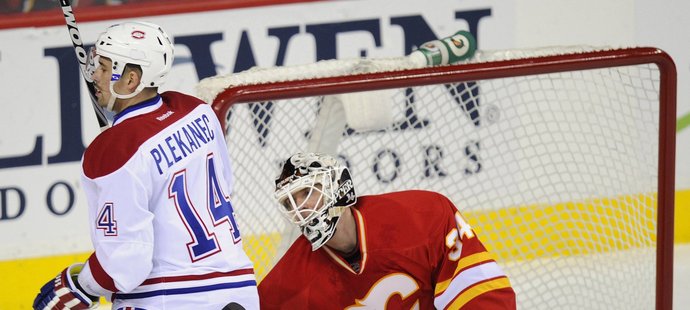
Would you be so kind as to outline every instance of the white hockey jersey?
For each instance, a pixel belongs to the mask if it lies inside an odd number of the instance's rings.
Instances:
[[[220,309],[231,301],[250,309],[258,308],[258,297],[252,263],[243,251],[241,236],[230,197],[233,179],[230,160],[222,129],[210,106],[193,97],[175,92],[165,92],[159,96],[127,108],[116,116],[112,127],[102,133],[89,145],[82,159],[82,182],[88,202],[91,236],[95,251],[88,260],[84,269],[79,276],[79,283],[89,294],[107,297],[113,301],[113,309],[132,307],[148,309]]]

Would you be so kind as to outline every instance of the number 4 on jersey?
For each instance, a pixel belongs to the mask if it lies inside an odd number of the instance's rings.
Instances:
[[[189,199],[187,192],[186,169],[177,173],[173,176],[169,186],[169,197],[173,199],[180,215],[180,217],[189,229],[192,241],[187,244],[193,261],[199,260],[221,251],[214,233],[210,233],[201,218],[195,207]],[[234,243],[238,243],[241,239],[239,230],[234,215],[234,211],[228,197],[224,193],[216,172],[214,161],[213,154],[209,154],[207,158],[207,190],[208,196],[207,207],[215,228],[225,222],[229,224]]]
[[[97,229],[102,230],[105,236],[117,236],[118,234],[117,227],[117,223],[114,218],[114,209],[113,204],[109,202],[104,204],[102,208],[99,210],[99,214],[97,218],[96,227]]]

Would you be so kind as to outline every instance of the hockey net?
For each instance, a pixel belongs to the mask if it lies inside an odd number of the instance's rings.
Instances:
[[[380,129],[364,131],[347,127],[325,137],[337,143],[336,154],[350,166],[358,195],[413,189],[435,190],[451,198],[510,277],[522,309],[671,309],[672,281],[675,98],[675,66],[665,52],[652,48],[601,49],[575,47],[477,53],[471,61],[456,65],[422,68],[412,66],[403,58],[384,60],[327,61],[305,66],[253,70],[249,72],[206,79],[196,88],[201,97],[212,103],[227,131],[227,141],[235,169],[234,200],[246,250],[254,260],[260,280],[299,233],[279,215],[272,194],[279,163],[294,152],[307,150],[324,99],[333,94],[387,89],[388,100],[377,100],[366,105],[387,105],[393,120]]]

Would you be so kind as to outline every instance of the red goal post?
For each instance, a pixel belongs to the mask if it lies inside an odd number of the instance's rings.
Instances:
[[[641,308],[672,309],[674,179],[675,163],[676,70],[672,59],[660,49],[646,47],[615,49],[571,48],[479,53],[473,60],[456,65],[305,76],[297,65],[296,76],[276,79],[275,71],[266,68],[264,79],[251,78],[243,82],[216,77],[201,82],[198,88],[200,96],[210,102],[227,131],[228,146],[236,168],[234,199],[246,247],[261,279],[297,234],[274,209],[271,193],[278,162],[294,152],[306,150],[325,97],[336,94],[389,89],[393,122],[378,130],[360,132],[348,127],[334,138],[338,143],[336,152],[352,169],[356,188],[361,195],[420,187],[441,192],[453,200],[506,270],[517,292],[519,307],[528,309],[583,308]]]

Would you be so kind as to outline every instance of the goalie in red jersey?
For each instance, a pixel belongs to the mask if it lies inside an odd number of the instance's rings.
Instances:
[[[341,164],[332,156],[315,153],[296,153],[283,164],[281,175],[277,178],[275,195],[286,218],[298,226],[303,233],[258,286],[262,309],[516,309],[515,294],[507,277],[450,200],[439,193],[415,190],[357,197],[348,168]]]

